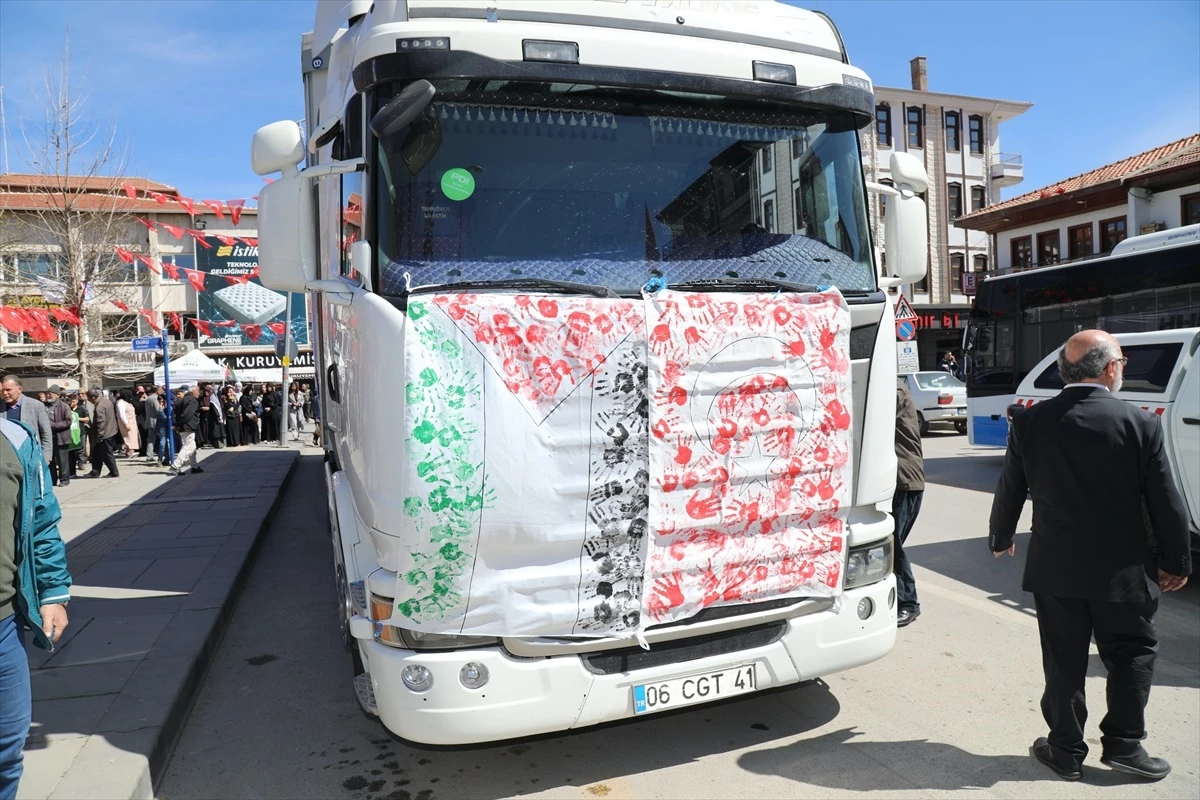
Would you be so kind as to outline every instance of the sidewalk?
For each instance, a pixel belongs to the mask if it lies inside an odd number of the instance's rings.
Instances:
[[[201,451],[202,474],[173,478],[163,469],[135,459],[119,459],[121,478],[77,479],[57,493],[63,509],[62,536],[67,543],[68,563],[74,582],[67,630],[52,654],[29,645],[33,693],[33,726],[27,742],[19,798],[153,798],[152,782],[163,770],[208,664],[218,646],[270,516],[299,453],[299,447],[259,446],[235,450]]]

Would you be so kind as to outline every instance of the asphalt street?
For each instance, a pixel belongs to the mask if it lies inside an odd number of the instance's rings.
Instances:
[[[447,798],[822,798],[826,797],[1193,798],[1200,796],[1200,589],[1195,584],[1163,599],[1158,620],[1161,648],[1148,715],[1148,750],[1171,761],[1175,771],[1159,784],[1131,780],[1100,765],[1098,723],[1103,714],[1104,670],[1093,650],[1089,682],[1091,755],[1081,783],[1063,783],[1029,757],[1030,743],[1044,732],[1038,703],[1043,682],[1032,598],[1019,589],[1027,533],[1017,538],[1018,558],[993,559],[985,548],[987,517],[1001,455],[968,447],[965,437],[935,431],[925,442],[929,487],[908,548],[917,570],[922,615],[901,633],[894,652],[871,665],[798,687],[576,732],[487,746],[428,748],[405,744],[358,710],[351,688],[351,663],[338,638],[321,461],[311,450],[302,457],[158,793],[165,800],[218,797],[443,800]]]

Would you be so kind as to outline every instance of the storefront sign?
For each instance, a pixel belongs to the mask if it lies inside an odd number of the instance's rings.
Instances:
[[[921,329],[952,329],[965,327],[965,316],[956,311],[948,311],[931,314],[920,314],[915,317],[916,326]]]

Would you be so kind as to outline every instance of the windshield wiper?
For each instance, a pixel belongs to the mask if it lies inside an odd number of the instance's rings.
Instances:
[[[812,284],[787,281],[770,278],[752,277],[742,278],[726,277],[693,280],[669,284],[668,288],[673,290],[694,291],[743,291],[747,290],[803,292],[807,293],[822,291],[823,287]]]
[[[584,294],[599,297],[618,298],[619,296],[614,290],[606,286],[585,283],[536,278],[513,278],[515,279],[481,280],[418,286],[411,289],[410,294],[425,292],[503,289],[525,289],[555,291],[572,294]]]

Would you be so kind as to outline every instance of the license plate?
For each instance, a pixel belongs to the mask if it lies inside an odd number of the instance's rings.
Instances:
[[[758,690],[756,664],[750,664],[727,670],[635,686],[633,692],[635,714],[644,714],[701,703],[751,692]]]

